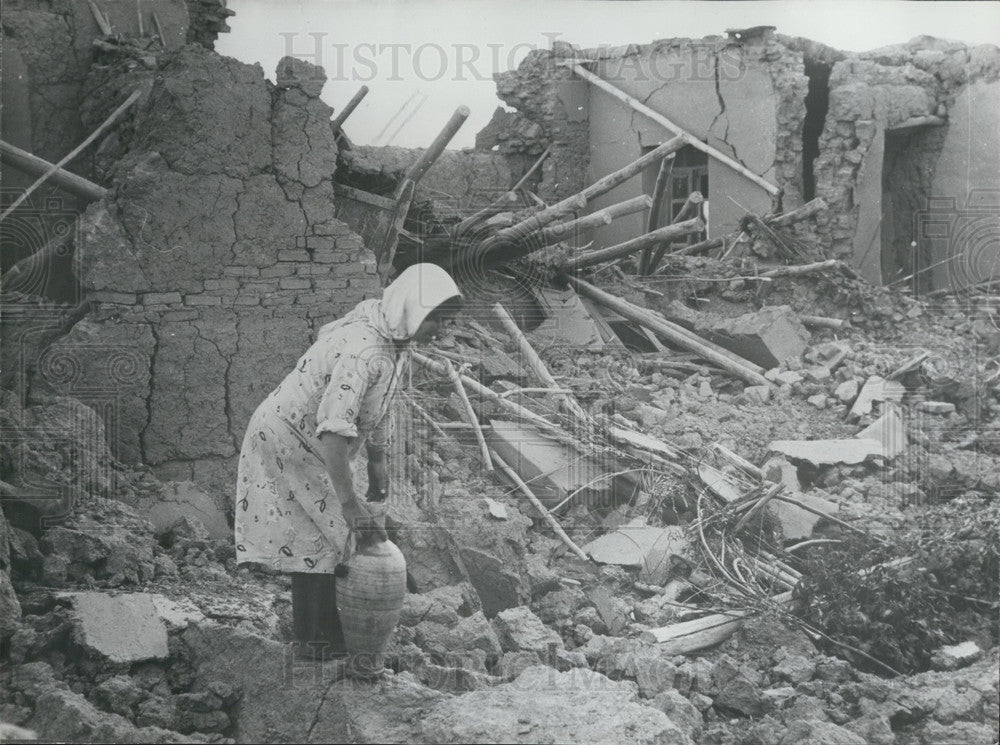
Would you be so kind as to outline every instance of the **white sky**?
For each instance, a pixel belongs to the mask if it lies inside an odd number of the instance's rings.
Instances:
[[[216,51],[250,63],[259,62],[271,81],[279,58],[290,52],[323,65],[329,78],[321,97],[338,111],[363,83],[372,90],[343,127],[350,138],[361,144],[390,144],[417,148],[427,145],[459,104],[469,105],[472,115],[452,142],[453,147],[473,146],[475,133],[488,121],[498,104],[492,73],[516,67],[531,48],[550,48],[552,37],[586,47],[649,42],[661,38],[724,35],[725,29],[774,24],[779,33],[810,38],[842,50],[861,51],[902,42],[923,34],[975,44],[996,43],[1000,37],[1000,2],[907,2],[899,0],[762,0],[758,2],[679,0],[616,1],[606,0],[396,0],[229,0],[231,33],[220,35]]]

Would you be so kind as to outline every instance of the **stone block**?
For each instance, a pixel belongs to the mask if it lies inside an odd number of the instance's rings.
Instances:
[[[176,292],[167,292],[163,293],[146,293],[142,295],[142,302],[145,304],[178,304],[182,302],[182,297],[180,293]]]
[[[221,297],[217,296],[202,294],[196,295],[186,295],[184,298],[184,304],[190,306],[221,306],[222,302]]]
[[[153,523],[155,535],[160,535],[166,532],[182,518],[196,518],[203,524],[212,539],[227,540],[232,538],[232,531],[222,509],[207,492],[203,491],[196,483],[188,482],[165,482],[162,495],[141,500],[136,506],[137,510]]]
[[[166,628],[150,595],[144,593],[126,594],[114,596],[99,592],[70,593],[74,610],[76,639],[81,646],[115,664],[126,664],[156,659],[164,659],[169,655]]]
[[[640,581],[660,585],[666,582],[675,557],[683,554],[689,546],[684,529],[678,526],[654,527],[639,524],[623,526],[580,547],[598,563],[640,568]]]
[[[774,306],[733,318],[722,318],[694,312],[676,302],[670,305],[668,317],[694,331],[708,340],[766,369],[777,368],[785,359],[798,357],[806,350],[810,337],[808,331],[789,306]]]
[[[503,650],[512,652],[525,651],[535,652],[541,655],[547,654],[551,649],[560,649],[564,647],[562,639],[555,631],[548,627],[527,607],[522,606],[501,611],[493,620],[493,625]]]
[[[311,280],[297,277],[285,277],[279,280],[279,289],[286,290],[306,290],[312,288]]]

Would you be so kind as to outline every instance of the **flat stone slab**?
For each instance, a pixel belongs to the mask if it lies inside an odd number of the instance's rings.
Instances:
[[[870,457],[883,455],[883,445],[878,439],[853,439],[793,440],[782,440],[770,442],[769,451],[780,453],[791,459],[805,461],[817,466],[839,464],[859,464]]]
[[[857,419],[871,412],[873,403],[887,401],[900,402],[905,394],[906,390],[902,383],[885,379],[879,376],[873,375],[863,385],[848,415],[848,419],[852,420]]]
[[[815,513],[794,504],[773,499],[768,505],[770,510],[780,522],[783,539],[788,540],[798,540],[807,538],[811,536],[815,527],[823,518]],[[839,506],[834,502],[809,494],[793,493],[792,498],[827,515],[831,515],[839,512]]]
[[[99,592],[70,593],[76,617],[76,638],[82,646],[114,663],[131,663],[154,659],[166,659],[169,654],[166,626],[151,595],[143,593],[125,594],[114,596]]]
[[[883,457],[892,458],[906,451],[907,441],[905,429],[900,412],[890,404],[885,413],[870,425],[854,435],[857,439],[877,441],[881,446]]]
[[[688,545],[684,529],[679,526],[655,527],[625,525],[580,547],[598,563],[641,568],[640,578],[655,584],[665,582],[671,565],[671,556],[681,556]]]

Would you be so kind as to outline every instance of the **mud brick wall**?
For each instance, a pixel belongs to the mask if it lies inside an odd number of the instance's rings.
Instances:
[[[482,137],[482,146],[509,153],[552,147],[538,192],[551,201],[578,191],[588,183],[627,164],[671,134],[612,97],[590,87],[558,63],[566,58],[590,60],[593,72],[782,188],[782,209],[789,210],[814,197],[823,197],[830,210],[792,230],[823,254],[847,260],[874,284],[894,279],[900,266],[924,267],[953,257],[957,260],[926,274],[936,286],[973,283],[997,274],[999,247],[989,227],[975,227],[1000,215],[1000,105],[1000,49],[993,45],[970,46],[927,37],[869,52],[850,55],[809,40],[766,34],[737,42],[719,37],[661,40],[651,44],[584,50],[562,43],[530,53],[517,70],[497,75],[498,96],[518,111],[497,113]],[[760,214],[771,210],[771,199],[763,190],[709,158],[710,235],[731,232],[746,208]],[[632,215],[594,232],[597,245],[612,245],[642,231],[644,215]],[[588,211],[652,190],[650,174],[641,182],[636,178],[587,207]],[[949,222],[947,237],[917,236],[924,213],[930,220]],[[915,120],[926,120],[905,143],[897,136]],[[919,257],[903,256],[911,238],[919,242]],[[905,212],[905,217],[886,220],[885,212]]]
[[[995,102],[1000,94],[1000,49],[989,44],[971,48],[963,44],[919,36],[910,42],[847,57],[833,65],[829,83],[829,111],[820,140],[820,154],[816,162],[816,193],[830,204],[829,242],[831,255],[852,262],[872,282],[893,280],[892,271],[883,272],[880,259],[883,231],[892,231],[887,242],[894,247],[916,240],[927,256],[915,262],[925,266],[946,259],[948,250],[964,250],[944,242],[940,248],[918,233],[920,217],[940,196],[953,201],[952,212],[965,209],[974,191],[994,194],[993,214],[1000,205],[994,196],[1000,189],[997,134],[1000,118]],[[921,170],[921,194],[893,194],[898,183],[887,184],[897,207],[906,202],[917,205],[908,235],[900,235],[903,226],[884,223],[883,195],[885,173],[887,137],[899,136],[900,126],[917,117],[936,117],[944,123],[909,134],[909,168]],[[936,286],[949,282],[947,266],[934,271]],[[989,276],[988,260],[982,266],[968,269],[968,273]],[[890,167],[899,164],[898,152],[893,153],[890,142]],[[890,257],[900,264],[908,263],[892,249]],[[996,256],[995,240],[991,255]]]
[[[5,106],[3,138],[53,162],[59,159],[86,135],[80,115],[80,105],[85,95],[85,83],[93,61],[92,41],[102,35],[86,0],[12,0],[4,3],[2,20],[3,38],[4,89],[12,85],[21,92],[28,107],[28,138],[11,138],[12,133],[7,122],[9,109]],[[168,49],[176,49],[185,43],[189,28],[188,10],[183,0],[157,0],[156,9]],[[134,3],[98,0],[98,4],[108,16],[114,33],[138,36],[138,19]],[[11,79],[5,72],[11,69],[20,69],[23,73]]]
[[[373,255],[345,224],[333,218],[333,179],[337,150],[329,122],[332,111],[318,98],[325,76],[321,69],[295,60],[279,65],[277,87],[266,81],[262,70],[191,44],[166,58],[154,73],[119,77],[145,93],[132,118],[103,148],[114,195],[89,207],[82,217],[75,255],[77,277],[96,309],[38,359],[30,395],[68,394],[97,408],[105,418],[113,451],[125,463],[146,463],[163,480],[193,480],[208,489],[227,507],[235,478],[235,460],[251,414],[313,340],[319,327],[349,311],[358,301],[381,293]]]

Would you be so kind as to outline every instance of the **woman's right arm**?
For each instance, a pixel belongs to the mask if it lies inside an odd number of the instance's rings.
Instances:
[[[388,540],[384,528],[384,519],[380,512],[371,508],[366,502],[358,497],[355,491],[350,463],[351,442],[349,438],[330,432],[324,432],[319,437],[324,462],[338,499],[341,503],[343,516],[348,526],[355,529],[358,534],[369,533],[381,540]]]

